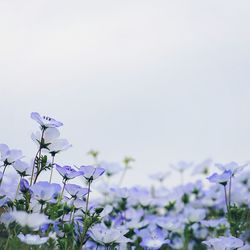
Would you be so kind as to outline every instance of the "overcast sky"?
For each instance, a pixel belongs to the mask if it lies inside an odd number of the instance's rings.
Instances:
[[[85,153],[92,148],[100,150],[102,158],[108,161],[119,161],[126,155],[132,155],[136,160],[134,168],[126,178],[126,184],[146,183],[148,174],[157,170],[162,171],[168,168],[169,164],[181,160],[198,162],[209,156],[216,161],[225,162],[233,160],[242,162],[250,159],[250,28],[250,1],[216,0],[205,1],[197,0],[184,1],[172,0],[94,1],[50,1],[18,1],[0,0],[0,7],[0,104],[1,110],[0,141],[6,143],[12,148],[22,148],[26,156],[32,157],[36,150],[30,138],[31,132],[37,130],[37,125],[30,118],[30,112],[35,111],[48,115],[62,121],[65,125],[61,130],[61,135],[72,143],[73,147],[59,157],[58,161],[70,164],[85,164],[91,160]],[[173,177],[169,182],[174,182]]]

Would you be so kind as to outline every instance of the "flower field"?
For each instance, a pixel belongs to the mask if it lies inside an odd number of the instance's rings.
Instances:
[[[214,163],[209,159],[199,164],[194,164],[181,161],[171,166],[173,171],[177,171],[181,178],[187,169],[192,169],[193,173],[199,173],[202,177],[197,181],[186,183],[182,183],[170,189],[164,186],[164,181],[169,175],[168,171],[153,174],[149,177],[157,184],[148,187],[136,186],[128,188],[123,185],[124,177],[133,164],[134,158],[126,157],[121,165],[98,161],[98,152],[93,150],[89,152],[96,164],[92,165],[75,166],[73,161],[71,166],[67,166],[57,163],[57,155],[70,148],[71,144],[67,140],[60,137],[60,128],[63,124],[55,119],[33,112],[30,117],[38,124],[38,131],[33,133],[31,137],[37,150],[33,159],[27,160],[21,150],[9,148],[6,144],[0,144],[1,165],[0,182],[0,249],[58,249],[69,250],[92,249],[166,249],[201,250],[205,249],[224,250],[250,250],[250,172],[248,168],[248,163],[240,164],[233,162],[224,164]],[[55,183],[53,177],[54,172],[58,172],[62,181]],[[113,176],[120,176],[119,184],[112,183]],[[211,172],[211,166],[216,167],[216,172]],[[46,170],[48,178],[44,179],[43,174]]]

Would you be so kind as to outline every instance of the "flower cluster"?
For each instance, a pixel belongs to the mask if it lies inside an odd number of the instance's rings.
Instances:
[[[31,118],[39,124],[40,129],[31,136],[37,147],[34,159],[27,161],[21,150],[11,149],[6,144],[0,144],[0,159],[1,163],[0,182],[0,249],[65,249],[69,250],[92,249],[163,249],[183,250],[196,249],[232,250],[250,250],[250,172],[246,170],[248,164],[240,165],[234,162],[223,164],[214,164],[218,171],[209,175],[213,167],[212,159],[208,159],[198,164],[181,161],[170,166],[180,174],[181,182],[171,189],[166,188],[165,183],[171,174],[168,170],[151,174],[150,178],[157,183],[150,187],[135,186],[129,188],[122,186],[125,174],[131,167],[134,159],[126,156],[122,164],[99,161],[99,152],[94,150],[88,151],[94,161],[94,165],[65,165],[57,162],[57,154],[70,148],[71,144],[65,139],[60,138],[60,133],[59,129],[63,124],[55,119],[32,112]],[[184,183],[184,175],[188,169],[194,174],[201,174],[207,177],[194,182]],[[119,177],[117,182],[112,182],[114,176]],[[59,177],[55,179],[55,172]],[[54,181],[60,179],[59,184]]]

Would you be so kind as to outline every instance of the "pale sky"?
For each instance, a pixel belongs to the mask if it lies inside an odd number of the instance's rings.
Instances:
[[[113,162],[119,161],[126,155],[132,155],[136,160],[133,169],[126,178],[126,185],[147,183],[147,175],[156,171],[164,171],[169,168],[169,164],[181,160],[198,162],[210,156],[217,162],[237,161],[242,162],[250,159],[250,28],[250,1],[212,0],[208,1],[194,0],[176,0],[90,1],[79,0],[75,1],[56,0],[32,1],[18,1],[0,0],[0,102],[1,108],[0,141],[7,144],[12,148],[21,148],[27,157],[32,157],[36,150],[29,135],[39,127],[30,118],[30,112],[36,111],[62,121],[65,125],[61,130],[61,136],[68,139],[74,147],[60,155],[58,161],[62,163],[82,165],[91,162],[86,153],[91,148],[100,150],[102,159]],[[174,183],[174,177],[168,181]]]

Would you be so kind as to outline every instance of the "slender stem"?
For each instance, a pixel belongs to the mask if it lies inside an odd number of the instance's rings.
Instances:
[[[184,182],[183,171],[180,171],[180,176],[181,182],[181,186],[183,186]]]
[[[226,203],[227,211],[229,214],[229,210],[228,201],[227,194],[226,185],[223,185],[224,187],[225,203]]]
[[[34,172],[36,159],[38,155],[38,165],[39,163],[41,155],[42,143],[42,142],[44,134],[46,128],[42,128],[42,132],[40,142],[39,148],[35,156],[35,157],[32,170],[30,185],[31,186],[32,184]]]
[[[20,176],[19,182],[17,188],[15,198],[16,201],[17,197],[20,186],[21,178],[23,177]]]
[[[35,156],[33,165],[32,170],[30,183],[30,187],[32,184],[33,178],[35,166],[35,162],[40,150],[40,146]]]
[[[88,210],[89,201],[90,193],[90,189],[91,181],[88,181],[88,192],[86,201],[85,216],[85,220],[86,218],[86,217]]]
[[[125,167],[122,174],[121,178],[119,182],[119,185],[120,187],[124,179],[125,175],[127,171],[127,167]]]
[[[41,153],[42,146],[39,151],[38,158],[38,167],[36,175],[34,180],[34,184],[35,184],[38,178],[38,176],[41,172],[40,169],[41,165],[40,167]]]
[[[62,200],[65,187],[66,183],[66,181],[64,181],[63,184],[62,193],[61,191],[60,198],[58,199]]]
[[[49,183],[51,183],[52,179],[53,172],[54,160],[55,156],[53,154],[52,156],[52,163],[50,164],[52,164],[50,176]]]
[[[232,180],[232,175],[229,180],[229,198],[228,203],[230,209],[231,203],[231,194]]]
[[[7,165],[5,163],[3,173],[2,172],[2,177],[0,181],[0,186],[1,186],[3,179],[6,169]]]
[[[4,250],[7,250],[8,249],[8,245],[10,238],[10,231],[8,235],[8,236]]]
[[[43,211],[43,209],[44,203],[41,204],[40,213],[44,212]]]

